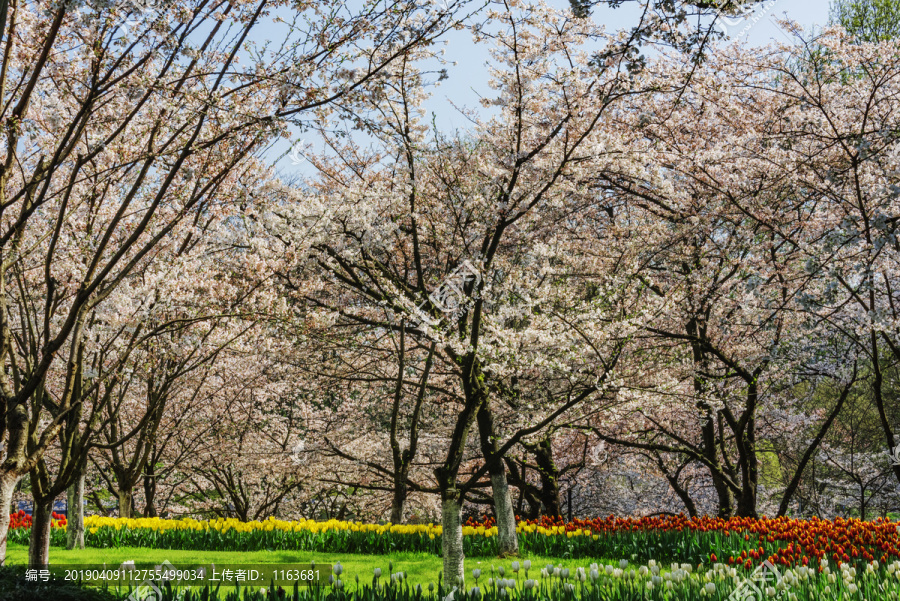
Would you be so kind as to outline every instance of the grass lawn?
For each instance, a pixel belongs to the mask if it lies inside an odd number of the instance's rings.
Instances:
[[[375,567],[381,568],[383,579],[388,577],[388,561],[393,562],[393,572],[405,571],[411,583],[425,586],[431,582],[437,583],[438,572],[442,569],[441,557],[420,553],[396,553],[388,555],[336,554],[312,552],[271,551],[242,552],[175,550],[126,547],[109,549],[87,548],[83,550],[67,550],[56,547],[50,547],[50,562],[55,565],[102,565],[117,566],[130,559],[138,563],[161,563],[166,560],[178,568],[182,565],[213,564],[307,563],[312,559],[318,564],[333,564],[339,561],[344,568],[343,580],[350,585],[358,574],[361,580],[370,581]],[[576,560],[533,556],[526,556],[518,560],[530,559],[533,564],[528,576],[539,579],[539,569],[549,563],[570,568],[581,566],[586,567],[592,563],[611,563],[601,559],[580,559]],[[477,568],[482,570],[484,579],[490,577],[490,566],[504,567],[507,573],[506,577],[512,577],[510,566],[513,560],[481,557],[466,557],[467,583],[472,583],[471,570]],[[9,544],[7,560],[11,564],[27,564],[27,545]]]

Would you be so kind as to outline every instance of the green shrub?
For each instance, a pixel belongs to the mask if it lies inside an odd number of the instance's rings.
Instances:
[[[25,578],[26,566],[10,566],[8,567],[0,567],[0,601],[115,601],[122,596],[94,588],[81,587],[75,584],[59,583],[26,583]]]

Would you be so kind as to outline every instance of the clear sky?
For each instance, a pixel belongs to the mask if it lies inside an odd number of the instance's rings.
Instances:
[[[486,49],[471,42],[471,34],[464,32],[451,32],[447,39],[445,59],[456,62],[455,66],[447,65],[448,78],[442,82],[426,105],[427,110],[434,113],[436,125],[445,132],[466,128],[470,124],[455,106],[483,110],[478,101],[480,96],[489,94]],[[721,26],[726,30],[729,40],[760,46],[776,41],[788,41],[791,37],[777,25],[776,20],[787,18],[796,22],[807,31],[824,26],[828,22],[829,4],[828,0],[762,0],[746,18],[721,20]],[[629,28],[636,23],[636,6],[626,3],[622,8],[595,7],[591,17],[605,25],[608,31]],[[282,175],[311,175],[309,165],[295,155],[281,157],[276,164]],[[266,154],[274,160],[288,151],[289,145],[285,142]],[[569,7],[568,0],[546,0],[549,4],[563,8]],[[314,140],[307,138],[304,142],[315,146]],[[293,140],[299,147],[300,135]]]

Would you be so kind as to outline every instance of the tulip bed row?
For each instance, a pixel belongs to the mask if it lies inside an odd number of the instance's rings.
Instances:
[[[877,560],[884,565],[900,557],[900,537],[897,523],[887,520],[863,521],[839,518],[834,520],[811,519],[687,518],[680,516],[648,518],[602,518],[565,523],[558,519],[519,522],[517,529],[523,554],[565,558],[625,557],[632,561],[719,562],[749,570],[765,561],[782,566],[802,566],[826,557],[835,562],[854,563]],[[286,521],[271,519],[253,522],[222,519],[205,521],[189,519],[167,520],[156,518],[123,519],[90,516],[86,518],[86,545],[97,548],[123,547],[223,551],[289,550],[336,553],[387,554],[397,552],[423,552],[441,555],[441,527],[434,525],[380,525],[332,520],[324,522],[310,520]],[[464,552],[467,556],[488,557],[497,555],[496,527],[488,520],[467,522],[464,528]],[[65,544],[64,520],[55,521],[50,543],[59,547]],[[27,544],[30,531],[25,526],[10,531],[10,541]]]
[[[529,561],[516,562],[487,571],[471,570],[464,582],[428,584],[411,586],[403,572],[392,573],[392,565],[382,577],[381,570],[350,580],[337,563],[327,585],[295,586],[288,590],[275,586],[239,589],[184,589],[167,582],[141,586],[144,592],[152,592],[154,601],[258,601],[289,598],[295,601],[573,601],[722,601],[774,599],[793,601],[897,600],[900,596],[900,560],[883,566],[876,561],[861,563],[860,568],[823,559],[814,566],[800,566],[779,571],[777,567],[748,574],[735,567],[719,563],[693,568],[689,563],[663,566],[652,560],[643,565],[631,566],[627,560],[621,560],[617,566],[592,565],[571,570],[548,565],[542,568],[532,567]],[[106,591],[113,599],[141,599],[144,594],[129,588]]]
[[[723,518],[672,516],[641,518],[618,518],[612,517],[565,522],[560,518],[547,518],[519,523],[518,531],[526,535],[529,551],[542,555],[561,557],[560,548],[571,551],[570,557],[627,557],[641,561],[652,559],[667,561],[722,561],[730,565],[743,565],[747,570],[766,561],[775,565],[798,566],[826,558],[839,562],[879,561],[883,564],[900,557],[900,523],[885,519],[871,521],[837,518],[833,520],[814,518],[801,520],[788,518]],[[467,521],[469,527],[491,527],[492,520],[487,518],[479,522]]]
[[[33,521],[32,515],[22,510],[19,511],[10,515],[10,530],[25,529],[30,529]],[[53,528],[65,528],[67,523],[66,516],[51,512],[51,524]]]

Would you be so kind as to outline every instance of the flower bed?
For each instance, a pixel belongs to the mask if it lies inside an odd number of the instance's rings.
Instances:
[[[22,510],[10,515],[10,530],[30,529],[33,521],[32,515],[28,514]],[[51,528],[66,528],[66,516],[51,512]]]
[[[551,550],[560,544],[549,535],[563,535],[576,541],[575,547],[580,551],[580,541],[587,537],[607,550],[602,556],[632,557],[644,561],[648,559],[683,560],[690,558],[720,558],[730,564],[742,564],[748,569],[767,560],[776,565],[807,565],[813,560],[828,557],[836,562],[850,562],[860,559],[870,561],[878,559],[882,564],[900,556],[900,537],[898,533],[898,523],[882,519],[871,521],[837,518],[833,520],[814,518],[803,520],[787,518],[722,518],[672,516],[645,518],[617,518],[611,517],[565,523],[560,519],[545,518],[536,521],[520,522],[519,532],[545,535],[533,539],[532,550],[540,554],[555,555]]]
[[[883,565],[900,557],[900,538],[897,523],[887,520],[870,521],[773,518],[749,519],[688,518],[674,516],[653,518],[601,518],[564,523],[560,518],[518,522],[520,546],[523,553],[554,557],[585,558],[621,557],[633,561],[687,562],[693,565],[719,562],[749,570],[765,561],[782,566],[809,566],[822,559],[854,564],[877,560]],[[100,548],[128,546],[152,548],[228,551],[291,550],[336,553],[384,554],[394,552],[414,552],[441,553],[441,527],[437,525],[382,525],[333,520],[321,522],[310,520],[288,521],[272,519],[244,523],[233,519],[197,520],[192,519],[168,520],[157,518],[124,519],[89,516],[85,518],[85,545]],[[497,555],[496,528],[491,521],[467,521],[463,528],[465,555],[487,557]],[[11,516],[16,526],[10,532],[10,541],[27,544],[31,517],[21,513]],[[65,545],[65,519],[54,514],[51,544]]]

